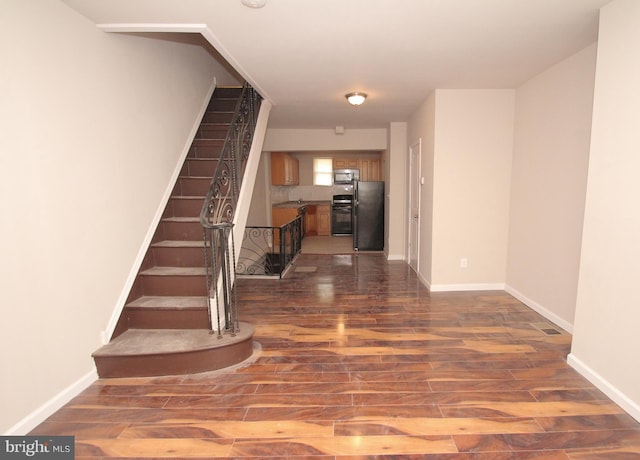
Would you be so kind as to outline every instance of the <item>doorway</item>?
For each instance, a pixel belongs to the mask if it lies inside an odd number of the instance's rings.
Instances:
[[[421,175],[421,138],[416,143],[412,144],[409,149],[409,178],[410,176],[409,185],[410,189],[409,198],[409,239],[408,258],[410,267],[417,273],[419,273],[419,250],[420,218],[420,197]]]

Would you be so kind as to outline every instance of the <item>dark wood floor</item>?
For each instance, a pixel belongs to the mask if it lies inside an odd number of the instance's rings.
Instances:
[[[76,458],[225,457],[344,459],[368,458],[493,459],[640,459],[640,425],[566,364],[571,337],[504,292],[448,293],[429,294],[404,262],[386,262],[381,254],[363,254],[326,256],[301,255],[294,270],[283,281],[239,280],[243,320],[253,323],[260,348],[253,362],[235,370],[189,376],[98,381],[36,429],[32,434],[76,435]]]

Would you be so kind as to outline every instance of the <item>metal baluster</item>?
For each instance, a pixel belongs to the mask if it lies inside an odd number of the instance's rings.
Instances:
[[[231,281],[232,285],[231,298],[231,312],[233,335],[240,330],[239,327],[239,318],[237,304],[237,291],[235,282],[237,274],[235,260],[236,260],[235,253],[235,241],[234,237],[233,226],[232,225],[230,232],[231,239],[232,269],[232,273],[233,277]]]
[[[233,221],[241,186],[241,175],[244,170],[244,164],[248,158],[257,120],[257,109],[261,99],[257,92],[246,84],[240,98],[211,183],[205,204],[200,216],[201,223],[205,229],[205,259],[207,282],[207,303],[210,331],[214,330],[211,296],[215,290],[216,317],[219,339],[224,331],[230,331],[233,335],[239,328],[239,315],[237,305],[237,293],[235,289],[235,280],[237,273]],[[206,246],[210,239],[211,260]],[[224,302],[222,312],[220,302]]]

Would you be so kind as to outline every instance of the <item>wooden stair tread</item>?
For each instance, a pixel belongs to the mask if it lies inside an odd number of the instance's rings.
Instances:
[[[147,308],[152,309],[159,309],[163,308],[176,309],[198,309],[207,308],[207,301],[206,297],[200,296],[143,296],[127,304],[127,307],[131,307],[143,309]]]
[[[140,274],[148,276],[150,275],[155,276],[204,276],[206,273],[206,269],[203,267],[182,267],[160,266],[156,266],[147,269],[140,272]]]
[[[204,242],[201,240],[164,240],[151,244],[152,247],[177,248],[193,248],[195,247],[200,248],[204,248]]]
[[[132,356],[167,354],[178,354],[201,350],[221,348],[252,338],[254,330],[252,326],[246,323],[240,323],[240,330],[233,337],[225,333],[220,339],[216,332],[212,333],[205,329],[179,329],[175,330],[159,329],[130,329],[96,351],[92,356],[97,357]]]
[[[232,125],[231,124],[230,122],[203,122],[198,126],[205,127],[224,127],[228,128]],[[206,113],[225,113],[226,112],[217,111],[209,111]]]
[[[161,219],[163,220],[161,221],[170,222],[178,222],[191,223],[195,222],[197,223],[201,222],[199,217],[166,217]]]

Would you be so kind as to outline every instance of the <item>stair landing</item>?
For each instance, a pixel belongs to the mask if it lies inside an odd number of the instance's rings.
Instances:
[[[249,358],[253,352],[252,338],[255,331],[250,324],[241,322],[239,329],[234,337],[227,333],[219,337],[216,332],[212,333],[208,330],[180,329],[171,330],[161,329],[129,329],[93,354],[100,378],[143,377],[165,375],[181,375],[216,370],[237,364]]]

